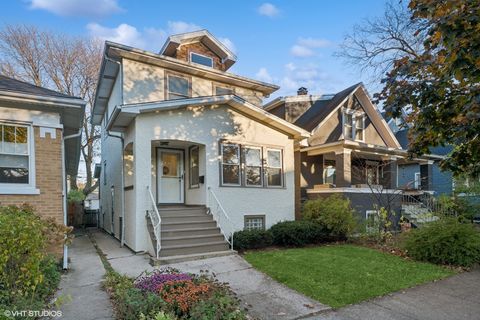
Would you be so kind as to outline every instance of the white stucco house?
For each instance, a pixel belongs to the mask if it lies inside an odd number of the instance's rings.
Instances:
[[[279,87],[233,74],[227,71],[236,61],[236,56],[206,30],[170,36],[158,54],[110,42],[106,42],[92,118],[93,124],[101,126],[100,213],[100,226],[135,252],[146,251],[165,262],[172,257],[228,251],[228,240],[233,231],[249,228],[267,228],[282,220],[293,220],[295,212],[295,182],[294,153],[300,141],[309,136],[308,132],[262,109],[262,101]]]

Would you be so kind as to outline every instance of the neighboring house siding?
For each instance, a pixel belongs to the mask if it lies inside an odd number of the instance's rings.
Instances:
[[[398,187],[403,188],[413,188],[415,180],[415,173],[420,173],[420,165],[418,164],[406,164],[404,165],[399,165],[398,168]]]
[[[435,195],[439,195],[444,194],[450,195],[452,192],[452,182],[453,180],[452,173],[448,171],[441,171],[438,163],[432,164],[432,190],[435,191]]]
[[[40,190],[40,194],[34,195],[10,195],[0,194],[0,205],[4,206],[9,205],[21,205],[25,203],[33,206],[38,215],[45,218],[53,218],[58,223],[63,224],[63,213],[62,194],[63,190],[62,183],[62,163],[61,159],[62,129],[54,129],[56,132],[56,138],[52,139],[48,133],[44,138],[40,138],[40,127],[34,126],[33,128],[34,134],[36,185],[35,187]]]

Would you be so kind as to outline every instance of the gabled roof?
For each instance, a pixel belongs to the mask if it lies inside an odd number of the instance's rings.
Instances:
[[[298,140],[309,137],[310,133],[297,126],[270,113],[254,105],[235,95],[222,95],[160,101],[116,106],[113,111],[106,128],[108,130],[122,132],[128,127],[130,123],[138,114],[159,111],[171,110],[185,108],[191,106],[227,105],[236,111],[259,122],[264,124],[291,137]]]
[[[295,122],[296,125],[308,131],[311,131],[317,127],[322,121],[324,119],[339,106],[342,101],[343,101],[355,91],[363,83],[358,83],[350,87],[335,94],[332,99],[328,100],[318,100],[314,102],[311,108],[310,108],[301,116]]]
[[[403,149],[408,150],[409,146],[409,142],[408,133],[409,129],[403,129],[398,131],[395,135],[397,139],[401,145]],[[445,156],[449,154],[453,149],[453,147],[451,146],[437,146],[435,147],[430,147],[430,155],[424,155],[427,157],[432,155]]]
[[[233,52],[229,49],[220,41],[216,38],[209,32],[206,29],[197,31],[179,34],[170,36],[166,41],[159,53],[159,54],[173,57],[176,52],[177,48],[182,44],[194,42],[200,42],[221,58],[227,69],[233,65],[236,62],[237,58]]]
[[[80,98],[74,97],[55,91],[15,79],[1,75],[0,76],[0,91],[4,91],[19,92],[28,94],[44,96],[51,97],[55,97],[71,99],[82,99]]]

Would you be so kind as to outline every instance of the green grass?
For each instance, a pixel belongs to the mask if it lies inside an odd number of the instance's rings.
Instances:
[[[453,271],[433,264],[410,261],[372,249],[351,245],[333,245],[327,246],[280,250],[247,252],[244,258],[257,269],[267,274],[276,280],[312,298],[330,306],[336,308],[420,284],[452,275]]]

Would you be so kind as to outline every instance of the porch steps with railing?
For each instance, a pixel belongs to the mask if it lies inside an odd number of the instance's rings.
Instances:
[[[224,255],[232,253],[227,242],[212,215],[208,215],[206,206],[188,206],[181,205],[177,206],[161,206],[157,208],[161,218],[160,233],[161,249],[158,258],[152,258],[152,264],[159,265],[214,256]],[[156,239],[151,221],[147,219],[147,224],[151,239],[156,247]]]

